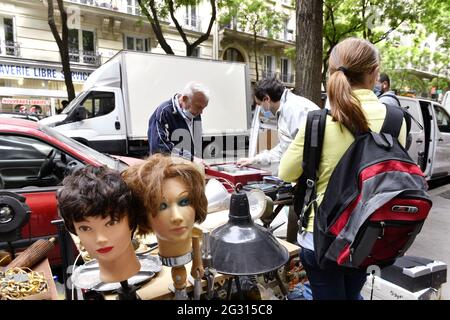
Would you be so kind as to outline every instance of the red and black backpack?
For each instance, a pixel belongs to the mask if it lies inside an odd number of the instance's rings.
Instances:
[[[325,109],[309,112],[305,132],[303,173],[298,182],[294,196],[294,207],[299,216],[299,225],[306,228],[311,210],[314,207],[314,248],[317,261],[322,268],[337,267],[364,268],[370,265],[389,265],[398,257],[403,255],[413,242],[420,231],[433,203],[427,192],[428,186],[423,173],[398,141],[398,137],[405,114],[402,108],[386,105],[387,113],[380,134],[372,131],[355,135],[355,140],[346,151],[333,171],[320,206],[316,205],[316,181],[325,130],[326,117],[329,111]]]

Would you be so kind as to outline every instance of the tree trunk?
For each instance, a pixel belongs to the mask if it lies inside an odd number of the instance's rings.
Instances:
[[[297,24],[296,47],[297,56],[296,59],[296,71],[295,92],[300,95],[314,102],[320,106],[321,104],[321,78],[323,43],[323,0],[297,0],[296,10]]]
[[[53,0],[48,0],[48,23],[55,40],[58,46],[62,65],[65,83],[68,95],[68,100],[69,102],[75,98],[75,93],[70,66],[68,42],[67,12],[66,12],[64,7],[63,0],[57,0],[58,8],[61,15],[62,33],[61,37],[56,26],[54,15]]]
[[[253,45],[255,61],[256,80],[257,83],[259,80],[259,75],[258,62],[258,58],[257,41],[257,34],[255,30],[253,33]]]
[[[138,3],[142,11],[151,25],[153,31],[162,49],[168,54],[174,55],[174,52],[164,37],[160,23],[157,13],[155,1],[153,0],[148,1],[148,5],[150,6],[151,14],[150,13],[142,0],[138,0]]]

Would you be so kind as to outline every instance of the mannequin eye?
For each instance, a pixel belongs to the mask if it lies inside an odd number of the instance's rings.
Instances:
[[[87,226],[83,226],[83,225],[79,227],[78,230],[82,232],[86,232],[91,230],[91,228]]]
[[[110,221],[106,223],[106,226],[111,226],[115,225],[119,223],[119,220],[115,219],[114,219],[110,220]]]
[[[184,198],[180,200],[179,203],[180,206],[189,206],[190,204],[189,198]]]
[[[168,208],[168,206],[164,201],[162,204],[161,202],[159,209],[160,211],[164,210]]]

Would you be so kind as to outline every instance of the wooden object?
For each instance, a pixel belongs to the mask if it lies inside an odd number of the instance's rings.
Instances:
[[[182,290],[186,288],[187,273],[184,265],[180,266],[174,267],[172,267],[171,272],[173,282],[175,289],[180,290]]]
[[[195,227],[194,227],[192,235],[192,242],[193,256],[191,272],[191,276],[195,279],[199,279],[203,278],[204,272],[204,268],[202,264],[201,240],[202,232],[201,230]]]
[[[17,257],[9,264],[8,264],[7,268],[21,267],[22,268],[26,267],[30,268],[44,259],[47,258],[47,254],[52,250],[54,246],[55,238],[48,239],[50,240],[39,239],[30,246]]]

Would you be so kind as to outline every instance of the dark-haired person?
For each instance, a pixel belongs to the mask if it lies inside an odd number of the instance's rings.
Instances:
[[[374,90],[375,94],[379,97],[380,102],[384,103],[388,105],[392,105],[400,107],[400,103],[397,97],[396,96],[395,92],[390,89],[390,85],[391,85],[389,76],[385,73],[381,73],[376,83],[375,82]]]
[[[122,178],[120,173],[106,167],[86,166],[63,179],[63,188],[57,193],[59,213],[63,219],[66,227],[71,233],[76,234],[91,257],[98,260],[100,272],[100,280],[106,283],[125,281],[140,271],[140,265],[132,244],[132,235],[141,220],[142,211],[134,210],[132,193]]]
[[[281,157],[295,136],[301,124],[306,122],[306,117],[308,112],[319,108],[311,101],[303,97],[298,96],[294,94],[288,89],[277,79],[273,77],[271,78],[266,78],[257,83],[254,89],[254,95],[255,103],[261,106],[264,110],[270,112],[277,117],[277,122],[278,138],[279,142],[275,147],[270,150],[266,150],[251,158],[242,158],[236,163],[240,166],[244,166],[254,164],[268,165],[272,163],[279,163]]]
[[[329,79],[327,83],[327,90],[331,114],[327,118],[322,151],[317,178],[317,206],[320,205],[329,182],[332,172],[345,152],[354,140],[354,134],[368,132],[369,129],[376,132],[380,131],[386,115],[386,106],[381,103],[372,90],[379,74],[380,56],[375,46],[366,40],[354,38],[347,38],[334,47],[329,58]],[[348,272],[341,269],[321,269],[316,260],[314,249],[313,233],[314,229],[314,210],[312,210],[306,230],[298,234],[298,242],[301,247],[300,258],[310,282],[314,300],[357,300],[360,296],[360,292],[366,280],[366,270],[356,270]],[[303,126],[282,158],[279,169],[279,175],[283,180],[293,182],[298,180],[302,173],[303,150],[305,135],[305,126]],[[404,121],[399,137],[399,142],[405,146],[406,134],[406,125]]]

